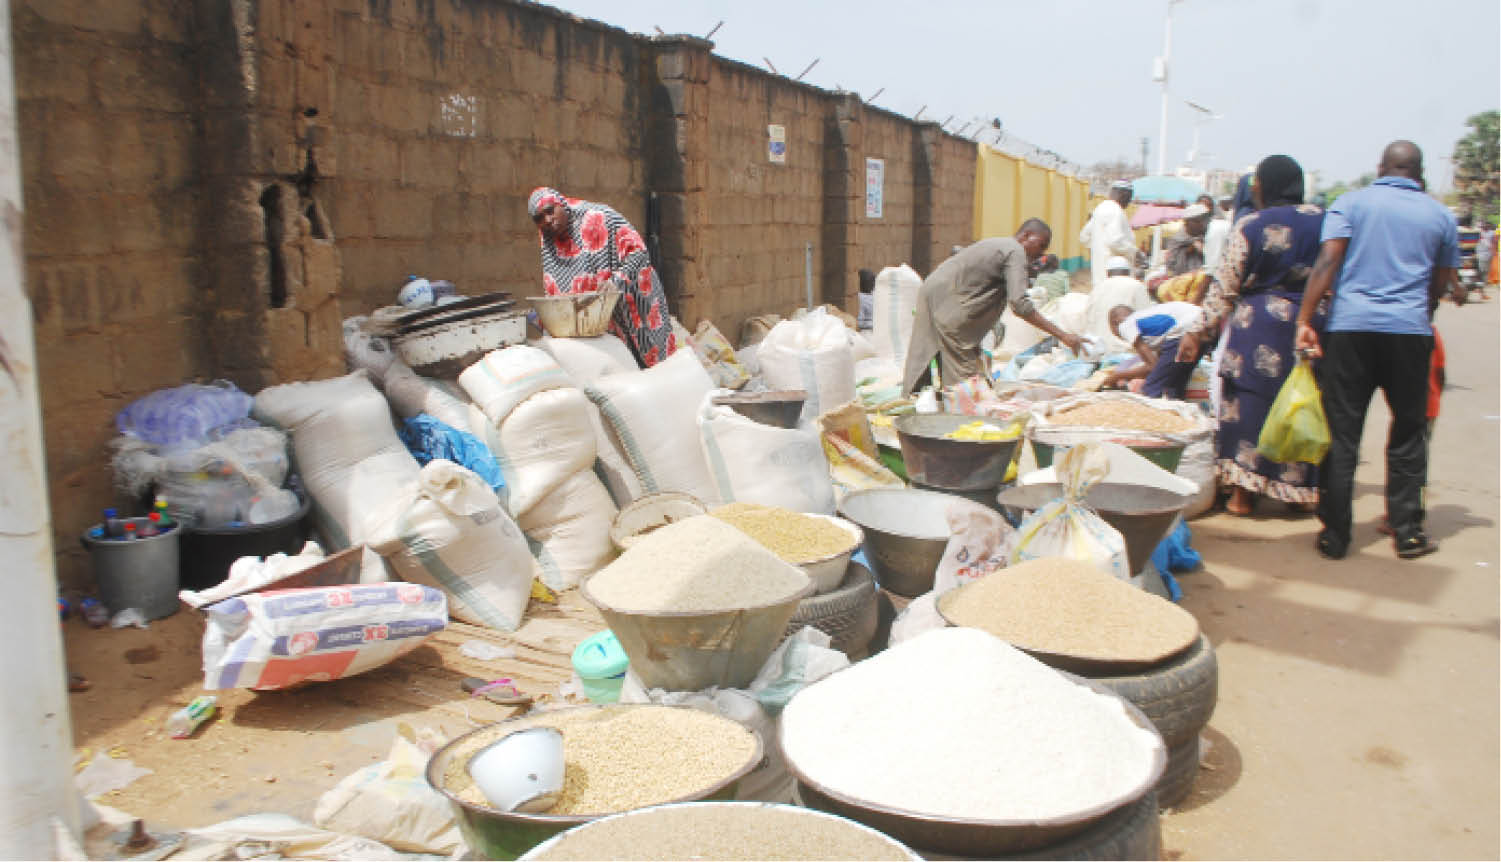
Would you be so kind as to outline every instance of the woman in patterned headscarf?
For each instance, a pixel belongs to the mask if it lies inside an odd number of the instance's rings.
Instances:
[[[554,189],[542,187],[532,191],[528,204],[529,214],[539,229],[544,293],[550,295],[592,292],[612,288],[622,293],[609,329],[627,344],[642,367],[650,367],[669,356],[676,348],[665,293],[639,233],[617,211],[606,205],[567,198]]]
[[[1324,210],[1304,202],[1303,174],[1299,165],[1287,155],[1273,155],[1259,163],[1252,188],[1258,210],[1237,223],[1230,233],[1220,266],[1202,301],[1206,321],[1197,336],[1203,341],[1217,337],[1222,324],[1228,327],[1219,372],[1224,387],[1220,404],[1217,468],[1221,486],[1232,489],[1226,510],[1237,515],[1250,515],[1258,494],[1280,500],[1304,511],[1311,510],[1318,498],[1317,466],[1304,463],[1272,463],[1257,453],[1257,442],[1270,407],[1295,363],[1293,344],[1296,320],[1307,278],[1318,255]],[[1313,322],[1316,329],[1323,331],[1327,302]]]

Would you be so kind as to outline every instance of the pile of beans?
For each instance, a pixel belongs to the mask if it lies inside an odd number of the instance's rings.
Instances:
[[[1200,631],[1194,616],[1168,601],[1114,577],[1085,562],[1053,556],[1016,564],[944,594],[939,600],[939,610],[952,624],[984,630],[1018,647],[1045,652],[1107,660],[1153,662],[1162,660],[1192,645]]]
[[[785,561],[795,565],[825,559],[852,549],[857,541],[854,534],[827,520],[777,507],[745,503],[735,503],[715,508],[710,514],[740,530]]]
[[[629,860],[652,859],[777,860],[904,860],[916,858],[894,841],[868,828],[829,814],[789,806],[758,803],[718,803],[708,802],[654,808],[585,824],[563,835],[551,846],[526,858],[540,860]]]
[[[1163,433],[1185,432],[1194,428],[1194,423],[1172,411],[1158,409],[1125,399],[1094,402],[1049,415],[1049,421],[1056,425],[1079,426],[1121,429]]]
[[[596,602],[616,610],[646,613],[669,611],[721,611],[763,606],[791,598],[810,585],[806,573],[787,563],[741,531],[712,516],[703,515],[660,527],[635,542],[616,560],[605,567],[585,583],[587,594]]]
[[[758,749],[755,734],[732,720],[690,708],[641,704],[558,710],[500,723],[469,738],[451,754],[443,779],[446,788],[465,802],[490,809],[491,805],[469,775],[468,762],[484,748],[517,730],[540,726],[556,728],[564,735],[565,783],[555,807],[544,813],[555,815],[600,815],[683,799],[704,793],[747,765]]]

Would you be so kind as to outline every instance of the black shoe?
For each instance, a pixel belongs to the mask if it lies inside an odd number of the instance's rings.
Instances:
[[[1346,556],[1348,549],[1348,541],[1340,538],[1328,528],[1320,532],[1316,542],[1316,547],[1321,556],[1331,560],[1340,560]]]
[[[1399,538],[1394,542],[1397,556],[1404,559],[1414,559],[1437,551],[1439,547],[1437,543],[1433,541],[1425,534],[1421,532],[1416,532],[1403,538]]]

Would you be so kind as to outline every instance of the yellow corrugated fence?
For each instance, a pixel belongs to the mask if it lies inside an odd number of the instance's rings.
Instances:
[[[1087,251],[1078,241],[1078,235],[1092,209],[1088,182],[1029,162],[1022,158],[1010,155],[978,143],[973,220],[976,240],[991,237],[1013,235],[1023,220],[1033,217],[1043,218],[1053,229],[1053,240],[1049,250],[1060,258],[1064,269],[1071,271],[1088,266]]]

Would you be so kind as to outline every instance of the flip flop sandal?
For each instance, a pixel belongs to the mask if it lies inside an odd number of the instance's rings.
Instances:
[[[511,678],[502,678],[491,682],[478,677],[467,677],[461,683],[462,689],[475,697],[482,697],[494,703],[502,705],[525,705],[533,702],[533,696],[521,692],[516,686]]]

